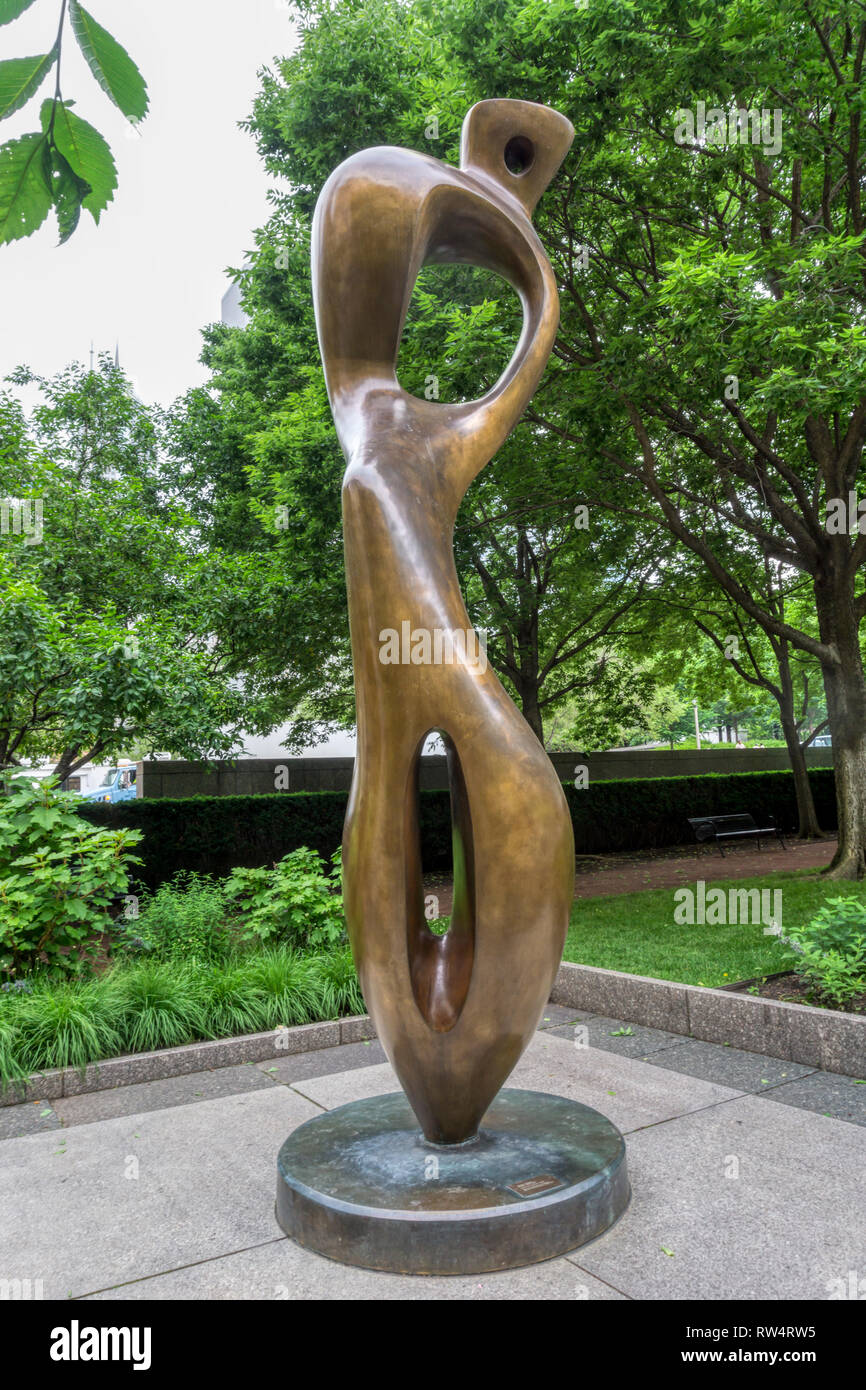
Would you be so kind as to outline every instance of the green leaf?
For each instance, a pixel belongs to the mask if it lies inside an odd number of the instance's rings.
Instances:
[[[117,185],[117,172],[109,146],[95,128],[69,110],[68,102],[55,104],[47,100],[41,109],[43,128],[49,130],[51,123],[51,111],[55,109],[53,132],[54,145],[70,165],[75,175],[89,186],[90,191],[82,200],[82,206],[87,209],[98,223],[100,214],[112,199]]]
[[[66,159],[55,148],[52,152],[53,196],[60,238],[59,245],[63,245],[77,228],[84,199],[90,191],[90,186],[77,177]]]
[[[0,63],[0,120],[21,108],[38,89],[53,64],[57,51],[53,49],[49,53],[25,58],[8,60]]]
[[[33,4],[33,0],[0,0],[0,26],[4,25],[14,20]]]
[[[105,92],[131,122],[136,123],[144,118],[148,109],[147,86],[137,66],[122,46],[75,0],[70,0],[69,12],[73,31],[94,77]]]
[[[0,243],[9,242],[29,235],[40,227],[47,216],[52,202],[51,190],[46,180],[43,163],[46,138],[44,134],[30,133],[0,146]]]

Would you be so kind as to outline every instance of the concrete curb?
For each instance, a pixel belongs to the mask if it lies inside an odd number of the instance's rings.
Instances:
[[[200,1042],[163,1050],[115,1057],[88,1066],[84,1072],[73,1069],[55,1070],[32,1076],[28,1084],[8,1088],[0,1097],[0,1107],[28,1101],[46,1101],[233,1065],[256,1062],[374,1038],[375,1034],[368,1016],[354,1016],[345,1019],[278,1029],[250,1035]]]
[[[714,1043],[727,1043],[737,1048],[852,1076],[866,1075],[866,1016],[829,1010],[637,976],[565,961],[559,968],[550,1002]]]
[[[562,963],[549,998],[553,1003],[714,1043],[726,1043],[746,1051],[759,1053],[854,1077],[866,1073],[866,1017],[623,973],[580,964]],[[232,1065],[256,1062],[376,1038],[369,1016],[354,1016],[340,1020],[317,1023],[107,1059],[80,1072],[69,1068],[34,1075],[28,1084],[9,1088],[0,1097],[0,1107],[28,1101],[46,1101]]]

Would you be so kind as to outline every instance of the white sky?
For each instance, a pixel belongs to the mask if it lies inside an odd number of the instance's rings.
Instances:
[[[148,83],[151,110],[136,134],[96,83],[79,53],[67,20],[62,61],[62,95],[76,100],[76,112],[97,127],[111,145],[120,178],[117,193],[97,226],[86,211],[70,241],[58,249],[54,214],[33,237],[0,248],[0,379],[22,362],[47,376],[74,360],[88,361],[91,338],[97,351],[120,345],[120,358],[142,400],[166,403],[207,376],[198,361],[201,327],[220,318],[220,300],[228,285],[225,268],[242,263],[244,252],[253,246],[252,230],[266,221],[268,180],[250,136],[236,127],[251,112],[259,68],[292,50],[295,41],[285,0],[87,0],[87,8],[131,54]],[[51,49],[59,15],[59,0],[36,0],[30,11],[0,30],[0,58],[29,56]],[[0,125],[2,141],[39,128],[39,103],[53,92],[53,75],[23,109]]]

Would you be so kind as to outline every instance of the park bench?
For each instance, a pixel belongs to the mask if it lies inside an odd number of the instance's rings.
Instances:
[[[713,841],[717,846],[722,857],[725,857],[722,841],[750,838],[757,838],[759,850],[761,849],[761,837],[774,835],[780,842],[785,850],[788,848],[781,830],[772,816],[765,818],[769,823],[759,827],[752,815],[746,813],[687,818],[693,830],[698,844]]]

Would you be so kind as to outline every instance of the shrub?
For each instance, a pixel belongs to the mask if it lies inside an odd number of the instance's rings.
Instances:
[[[138,917],[126,922],[116,944],[133,955],[147,953],[161,960],[180,959],[209,961],[223,959],[232,952],[233,939],[225,921],[227,908],[222,885],[207,876],[181,871],[169,882],[161,884],[153,894],[143,894]]]
[[[82,968],[98,944],[99,934],[111,926],[110,906],[128,889],[130,865],[142,862],[129,849],[141,839],[141,833],[133,829],[100,829],[89,825],[79,817],[77,797],[18,776],[11,780],[12,794],[0,796],[0,972],[17,973],[33,970],[45,959],[57,970],[72,974]]]
[[[327,950],[345,942],[345,928],[341,898],[327,874],[322,858],[316,851],[302,847],[287,855],[271,868],[236,868],[224,884],[224,894],[238,914],[241,938],[267,944],[280,943],[293,947]]]
[[[804,927],[790,931],[783,939],[797,954],[796,971],[832,1003],[844,1006],[857,995],[866,993],[866,903],[855,897],[838,897],[829,900]]]
[[[106,827],[133,827],[143,832],[142,851],[144,862],[139,878],[151,889],[183,869],[224,878],[236,866],[256,867],[272,864],[299,847],[310,847],[328,858],[341,843],[347,796],[343,791],[245,796],[173,798],[141,798],[116,804],[80,803],[79,813],[87,822]]]
[[[117,804],[82,804],[80,814],[92,823],[112,827],[134,827],[142,830],[143,879],[151,888],[170,878],[180,869],[225,876],[235,867],[270,865],[300,847],[309,847],[327,858],[340,846],[348,793],[327,791],[245,796],[140,799]],[[598,781],[581,790],[566,783],[563,788],[570,808],[578,853],[602,853],[626,849],[656,848],[694,842],[687,817],[747,811],[760,818],[773,814],[785,830],[797,824],[796,799],[790,772],[753,772],[683,777]],[[451,862],[450,796],[448,790],[423,790],[419,798],[422,857],[426,871],[448,868]],[[810,769],[809,775],[820,823],[828,830],[837,824],[833,769]]]

